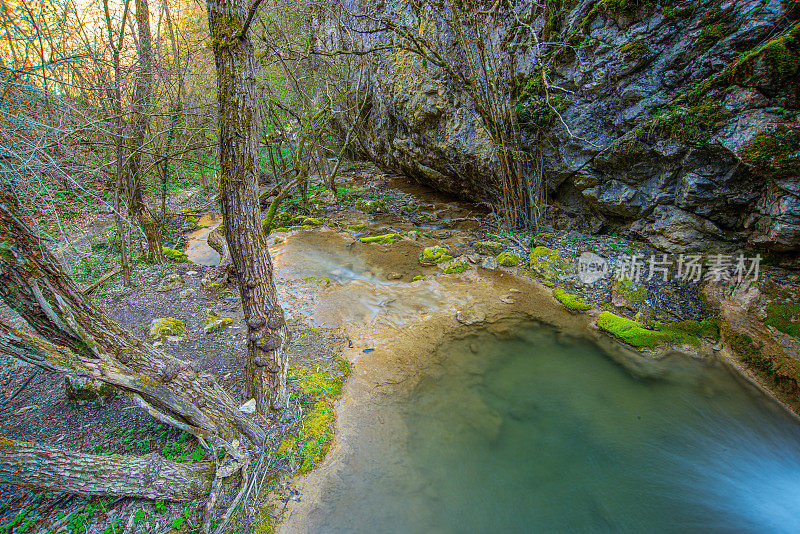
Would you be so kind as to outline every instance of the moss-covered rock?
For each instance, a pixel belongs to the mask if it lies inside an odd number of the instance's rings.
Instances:
[[[472,244],[474,251],[479,254],[484,255],[496,256],[505,250],[506,246],[502,243],[497,241],[480,241]]]
[[[615,307],[633,309],[635,305],[646,301],[648,295],[646,287],[643,285],[632,281],[628,278],[623,276],[612,284],[612,303]]]
[[[377,213],[386,211],[385,206],[385,201],[382,199],[378,200],[373,200],[369,201],[361,200],[356,201],[355,205],[356,209],[369,214]]]
[[[360,230],[366,227],[368,225],[364,223],[359,223],[361,224],[346,225],[345,228],[353,230]]]
[[[507,267],[514,267],[518,266],[522,263],[523,259],[519,255],[512,253],[507,252],[503,252],[495,257],[498,264],[499,265]]]
[[[461,256],[450,261],[449,262],[440,264],[440,266],[445,274],[455,274],[462,273],[467,270],[472,266],[466,257]]]
[[[588,311],[592,306],[587,303],[581,298],[576,295],[571,294],[560,288],[554,288],[553,293],[554,297],[558,300],[568,309],[572,311]]]
[[[697,336],[687,331],[687,327],[678,323],[674,323],[670,325],[652,322],[648,324],[654,329],[646,328],[639,322],[619,316],[607,311],[602,311],[596,323],[598,327],[631,345],[638,348],[652,348],[662,344],[677,343],[699,346],[700,342]]]
[[[178,263],[188,263],[188,259],[187,255],[183,252],[179,250],[164,246],[162,246],[162,251],[165,257],[171,261]]]
[[[328,277],[316,276],[311,276],[306,278],[305,276],[304,281],[314,284],[324,286],[330,286],[330,280]]]
[[[537,246],[531,252],[529,257],[531,274],[541,277],[545,279],[555,280],[560,278],[574,270],[562,257],[558,251],[542,246]]]
[[[185,332],[185,324],[180,319],[169,317],[164,318],[158,318],[153,320],[149,329],[149,337],[153,339],[169,336],[182,336]]]
[[[385,234],[383,235],[364,237],[359,238],[359,241],[363,243],[370,243],[389,244],[394,243],[397,238],[399,238],[399,234]]]
[[[452,259],[452,257],[447,249],[438,245],[427,247],[421,250],[418,255],[419,262],[424,265],[432,265]]]
[[[204,334],[208,334],[216,331],[224,327],[233,323],[234,319],[227,317],[222,317],[216,312],[209,307],[206,311],[204,331]]]

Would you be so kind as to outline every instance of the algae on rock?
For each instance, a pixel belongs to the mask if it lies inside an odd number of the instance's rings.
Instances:
[[[149,337],[154,339],[169,336],[182,336],[185,332],[185,325],[182,320],[170,317],[158,318],[153,320],[149,329]]]

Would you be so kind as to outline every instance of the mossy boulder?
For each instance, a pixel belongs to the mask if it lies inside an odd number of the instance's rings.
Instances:
[[[554,288],[553,293],[554,297],[558,300],[568,309],[572,311],[588,311],[592,306],[587,303],[581,298],[576,295],[571,294],[560,288]]]
[[[472,244],[472,246],[476,253],[483,255],[496,256],[505,250],[507,248],[504,244],[497,241],[480,241]]]
[[[158,284],[156,291],[161,292],[165,292],[180,289],[184,284],[183,280],[179,274],[174,273],[166,275]]]
[[[369,214],[377,213],[386,211],[385,206],[385,201],[382,199],[378,200],[373,200],[369,201],[361,200],[356,201],[355,205],[356,209]]]
[[[204,334],[209,334],[233,323],[234,319],[227,317],[222,317],[216,312],[210,308],[206,310]]]
[[[169,336],[182,336],[185,332],[185,324],[180,319],[169,317],[164,318],[158,318],[153,320],[149,329],[149,337],[153,339]]]
[[[162,246],[162,251],[165,257],[171,261],[178,263],[188,263],[189,261],[187,255],[183,252],[179,250],[170,247]]]
[[[438,263],[452,259],[447,248],[437,245],[424,248],[419,252],[418,257],[420,263],[424,265],[434,265]]]
[[[399,234],[385,234],[383,235],[364,237],[359,238],[359,241],[363,243],[370,243],[389,244],[393,243],[396,239],[400,237]]]
[[[615,307],[621,308],[634,309],[636,305],[646,301],[648,296],[647,290],[645,286],[639,283],[635,283],[628,278],[624,276],[614,282],[611,289],[612,303]]]
[[[596,323],[598,327],[631,345],[638,348],[651,348],[664,344],[676,343],[696,346],[700,346],[700,341],[694,331],[703,334],[713,334],[713,327],[711,322],[706,324],[689,321],[667,324],[652,322],[648,323],[649,328],[636,321],[622,317],[607,311],[602,311]]]
[[[507,252],[503,252],[497,255],[496,260],[499,265],[507,267],[515,267],[520,265],[523,261],[522,257],[516,254]]]
[[[364,223],[359,223],[361,224],[346,225],[345,228],[353,230],[360,230],[366,227],[368,225]]]
[[[462,273],[467,270],[471,267],[471,265],[467,258],[462,256],[441,264],[440,266],[445,274],[455,274]]]
[[[328,277],[316,276],[311,276],[306,278],[305,276],[304,281],[309,283],[326,287],[330,285],[330,280]]]
[[[570,273],[573,269],[571,265],[565,261],[558,251],[542,246],[536,246],[530,253],[529,257],[531,274],[547,279],[558,279]]]

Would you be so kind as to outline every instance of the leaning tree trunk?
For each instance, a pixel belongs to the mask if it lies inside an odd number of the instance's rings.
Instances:
[[[221,199],[224,229],[240,291],[248,330],[247,357],[247,395],[255,399],[259,413],[265,413],[267,408],[283,409],[287,401],[286,388],[287,358],[285,348],[288,337],[283,311],[277,300],[272,274],[272,265],[260,223],[257,195],[257,182],[260,170],[259,137],[260,127],[258,113],[253,46],[248,36],[247,28],[254,14],[242,0],[210,0],[206,3],[217,72],[220,129]]]
[[[138,51],[140,67],[136,83],[133,103],[135,132],[131,155],[129,159],[129,195],[131,212],[138,220],[146,237],[147,245],[147,259],[156,263],[161,264],[166,262],[161,243],[161,232],[156,222],[147,210],[142,197],[143,179],[143,169],[141,164],[142,152],[146,143],[146,136],[149,123],[149,113],[152,85],[152,48],[148,5],[146,0],[136,0],[136,18],[139,35],[138,44]]]
[[[20,218],[20,211],[13,196],[0,189],[0,240],[4,244],[0,253],[0,295],[9,307],[18,312],[43,339],[26,334],[0,323],[0,353],[49,369],[90,377],[121,388],[159,420],[182,429],[217,447],[224,447],[234,455],[238,452],[229,443],[243,433],[253,444],[260,445],[266,437],[260,416],[247,416],[240,411],[231,397],[210,374],[201,371],[191,364],[168,355],[137,339],[105,315],[96,304],[85,296],[39,239]]]
[[[10,484],[44,490],[56,490],[67,493],[94,496],[120,496],[175,501],[187,501],[196,499],[207,494],[214,476],[213,463],[178,463],[165,460],[155,453],[140,457],[102,456],[81,453],[60,448],[4,439],[0,438],[0,483]]]

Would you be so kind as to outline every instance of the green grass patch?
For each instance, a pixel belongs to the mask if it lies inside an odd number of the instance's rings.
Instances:
[[[564,306],[570,310],[579,311],[588,311],[592,306],[587,303],[581,298],[576,295],[571,294],[560,288],[554,288],[553,293],[554,297],[561,302]]]

